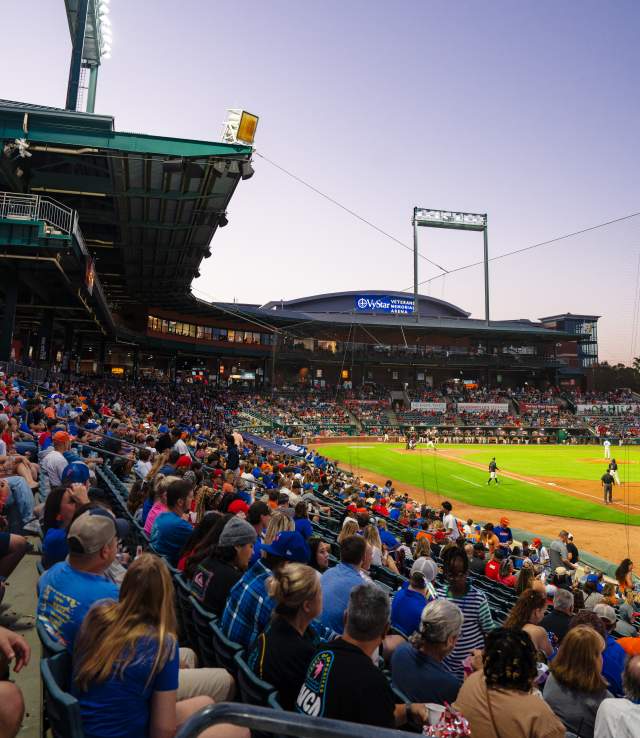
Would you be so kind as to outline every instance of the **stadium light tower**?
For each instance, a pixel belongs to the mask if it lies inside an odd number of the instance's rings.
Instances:
[[[66,110],[78,110],[81,103],[81,91],[86,89],[86,112],[94,113],[98,73],[102,60],[111,58],[112,38],[113,38],[109,11],[110,0],[65,0],[65,4],[72,45],[72,50],[66,101]],[[88,84],[83,84],[88,74]]]
[[[485,298],[485,321],[488,326],[490,319],[489,296],[488,245],[487,214],[477,214],[454,211],[414,207],[412,220],[414,245],[414,309],[416,313],[416,320],[419,319],[418,300],[418,227],[445,228],[459,230],[482,231],[484,238],[484,276]]]

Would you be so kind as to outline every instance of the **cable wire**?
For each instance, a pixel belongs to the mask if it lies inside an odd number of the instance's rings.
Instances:
[[[488,262],[493,262],[528,251],[556,243],[560,241],[580,235],[640,216],[640,211],[594,225],[538,243],[521,248],[496,256],[489,258]],[[460,272],[473,267],[479,266],[485,264],[482,260],[449,270],[444,274],[440,274],[420,282],[419,285],[428,284],[445,276]],[[413,290],[413,284],[401,290],[405,292]]]
[[[357,213],[334,198],[320,190],[308,182],[262,154],[256,151],[255,154],[285,174],[323,198],[335,205],[355,218],[386,237],[405,249],[413,253],[414,248],[395,237],[372,222]],[[444,274],[449,273],[447,269],[419,253],[419,257],[436,267]]]

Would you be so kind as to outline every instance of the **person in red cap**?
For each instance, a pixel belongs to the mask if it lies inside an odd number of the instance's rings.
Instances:
[[[501,548],[509,549],[513,543],[513,537],[512,532],[509,526],[509,520],[506,516],[500,517],[499,526],[495,527],[493,532],[498,538]]]
[[[62,474],[68,465],[68,461],[63,454],[70,450],[70,435],[65,431],[59,431],[54,434],[52,439],[53,447],[44,457],[41,463],[41,470],[45,475],[50,489],[52,487],[62,485]]]
[[[240,499],[235,499],[228,507],[228,512],[235,515],[245,518],[249,510],[247,503]]]
[[[176,470],[182,469],[186,470],[191,468],[192,462],[191,457],[187,455],[181,455],[178,459],[176,463]]]

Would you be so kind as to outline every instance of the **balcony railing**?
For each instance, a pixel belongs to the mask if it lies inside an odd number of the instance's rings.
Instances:
[[[66,235],[70,235],[73,227],[74,219],[74,211],[51,198],[35,195],[0,192],[0,218],[21,221],[41,221],[54,230]]]

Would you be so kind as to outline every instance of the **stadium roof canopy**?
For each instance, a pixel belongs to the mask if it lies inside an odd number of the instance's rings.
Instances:
[[[94,260],[110,309],[118,310],[127,305],[184,303],[202,258],[210,254],[210,242],[218,227],[226,223],[226,209],[252,153],[250,146],[116,131],[113,117],[66,110],[18,102],[0,100],[0,146],[24,138],[29,156],[0,155],[0,190],[48,195],[77,211],[85,243]]]

